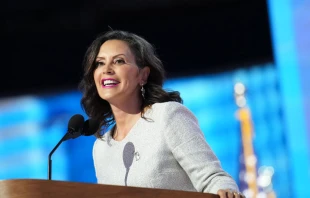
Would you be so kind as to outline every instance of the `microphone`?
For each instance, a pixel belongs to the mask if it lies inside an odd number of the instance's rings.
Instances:
[[[64,137],[63,141],[65,141],[69,139],[73,139],[79,137],[83,129],[84,123],[84,117],[82,115],[78,114],[75,115],[70,118],[68,125],[68,130]]]
[[[78,137],[82,135],[85,136],[89,136],[95,134],[98,129],[100,125],[100,124],[97,120],[93,119],[89,119],[84,122],[84,117],[83,119],[83,124],[81,128],[80,124],[78,127],[72,127],[70,128],[70,121],[68,125],[68,126],[71,130],[67,132],[66,136],[64,139],[64,141],[69,139],[73,139]],[[75,123],[73,123],[71,126],[74,126]],[[79,119],[79,125],[80,123],[81,119],[80,121]],[[71,121],[73,122],[75,121]],[[77,122],[76,124],[78,124]]]
[[[51,180],[52,170],[52,162],[51,157],[52,155],[62,142],[72,138],[75,138],[79,136],[83,130],[84,122],[84,118],[82,115],[78,114],[72,116],[69,121],[68,124],[68,128],[67,132],[57,144],[49,154],[48,159],[48,180]]]
[[[93,119],[89,119],[84,122],[84,118],[81,114],[77,114],[73,116],[72,116],[68,124],[68,128],[67,132],[54,148],[50,153],[48,159],[48,180],[51,180],[52,172],[52,162],[51,157],[52,155],[62,142],[67,140],[76,138],[82,135],[84,136],[88,136],[92,135],[96,133],[100,126],[100,124],[97,120]]]
[[[97,120],[93,119],[89,119],[85,121],[83,127],[83,129],[81,135],[88,136],[92,135],[96,133],[100,126],[100,124]]]

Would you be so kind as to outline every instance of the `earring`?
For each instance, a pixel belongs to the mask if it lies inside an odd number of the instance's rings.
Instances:
[[[143,84],[141,84],[142,88],[141,86],[141,93],[144,100],[145,98],[145,88],[144,90]]]

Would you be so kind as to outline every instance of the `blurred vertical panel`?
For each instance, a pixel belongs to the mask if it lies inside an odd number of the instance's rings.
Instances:
[[[309,13],[310,7],[310,1],[297,1],[293,3],[293,17],[296,39],[297,56],[299,65],[299,70],[300,78],[302,93],[303,107],[305,115],[306,128],[307,132],[308,145],[310,145],[310,78],[310,35],[310,11]],[[310,166],[309,169],[309,183],[310,181]],[[309,159],[310,157],[310,149],[308,152]]]
[[[306,1],[291,1],[287,0],[283,1],[275,0],[269,0],[268,2],[273,45],[275,62],[279,76],[280,87],[283,104],[284,125],[283,126],[287,134],[288,149],[289,153],[291,171],[290,184],[288,187],[292,189],[293,195],[295,197],[310,197],[309,186],[310,179],[309,144],[306,128],[305,111],[303,104],[303,95],[302,84],[305,73],[310,71],[307,69],[303,69],[305,62],[301,62],[308,59],[299,58],[304,54],[298,54],[300,53],[297,47],[298,40],[303,38],[297,38],[296,36],[301,34],[294,28],[299,25],[294,24],[294,8],[296,5],[305,4]],[[306,18],[301,21],[309,21],[309,18]],[[309,73],[306,78],[308,82],[309,82]],[[299,41],[300,42],[307,42],[307,40]],[[310,84],[306,82],[307,86]],[[308,11],[304,13],[309,13]],[[310,66],[308,62],[308,67]]]

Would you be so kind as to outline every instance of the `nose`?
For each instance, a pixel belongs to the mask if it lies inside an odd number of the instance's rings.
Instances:
[[[111,74],[109,75],[114,74],[113,66],[111,64],[107,64],[104,68],[103,66],[103,71],[101,71],[105,74]]]

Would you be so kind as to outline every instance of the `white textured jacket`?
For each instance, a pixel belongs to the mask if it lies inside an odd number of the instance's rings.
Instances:
[[[109,130],[103,137],[95,141],[93,149],[93,156],[97,180],[100,184],[121,185],[140,187],[203,192],[216,194],[219,189],[225,189],[229,188],[238,191],[238,188],[234,180],[222,169],[219,161],[207,143],[196,118],[191,111],[181,104],[176,102],[167,102],[163,103],[155,103],[151,108],[146,111],[145,116],[148,120],[140,118],[130,131],[128,135],[121,141],[114,141]]]

